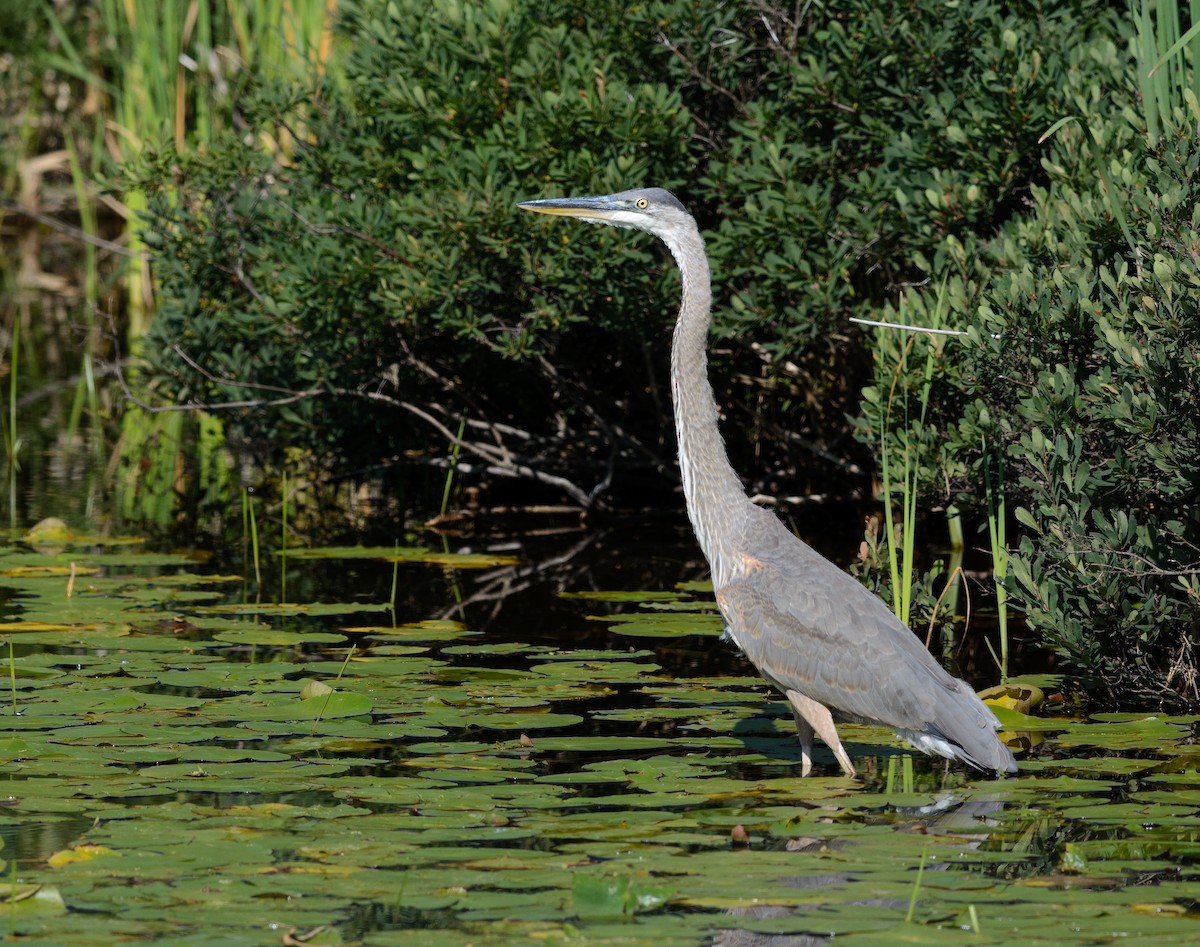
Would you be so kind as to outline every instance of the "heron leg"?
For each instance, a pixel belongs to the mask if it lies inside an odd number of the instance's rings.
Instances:
[[[812,766],[811,758],[814,734],[814,729],[799,712],[791,699],[794,692],[787,692],[798,735],[802,754],[802,777],[806,777],[810,774]]]
[[[811,746],[814,732],[830,747],[846,775],[852,778],[856,776],[856,771],[844,749],[838,736],[830,711],[823,705],[793,690],[787,690],[786,695],[791,705],[802,749],[802,776],[807,776],[811,768]]]

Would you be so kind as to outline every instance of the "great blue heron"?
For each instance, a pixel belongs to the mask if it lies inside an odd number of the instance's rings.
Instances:
[[[814,732],[828,744],[848,777],[857,774],[838,737],[833,718],[886,725],[919,750],[965,761],[985,771],[1016,772],[1015,758],[997,735],[998,721],[966,683],[947,674],[915,636],[874,594],[788,531],[773,513],[751,503],[729,461],[718,427],[718,410],[707,375],[706,341],[711,305],[710,271],[703,241],[693,217],[669,191],[654,187],[609,195],[526,201],[518,205],[527,210],[644,231],[659,237],[670,250],[682,274],[682,301],[672,340],[671,378],[680,465],[688,515],[712,573],[715,596],[728,633],[764,677],[789,700],[802,750],[802,776],[810,772]]]

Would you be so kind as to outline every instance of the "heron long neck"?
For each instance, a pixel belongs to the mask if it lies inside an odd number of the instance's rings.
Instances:
[[[688,514],[699,542],[713,570],[715,582],[720,585],[722,564],[730,562],[731,549],[726,548],[734,537],[746,509],[752,506],[738,477],[729,462],[718,427],[718,409],[707,374],[706,345],[711,303],[710,271],[701,236],[694,230],[675,241],[667,242],[682,274],[682,301],[673,337],[671,370],[674,411],[682,478]]]

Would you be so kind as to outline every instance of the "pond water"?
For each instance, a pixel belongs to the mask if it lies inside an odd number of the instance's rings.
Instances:
[[[703,563],[683,524],[669,520],[618,530],[526,528],[513,535],[464,539],[422,534],[420,544],[293,548],[254,565],[241,555],[203,556],[62,531],[11,535],[0,551],[0,628],[4,669],[0,820],[8,903],[0,927],[25,943],[482,945],[574,942],[590,944],[1005,944],[1194,943],[1200,940],[1200,754],[1193,720],[1116,713],[1081,719],[1008,716],[1022,771],[1001,781],[908,753],[883,729],[845,726],[842,737],[863,778],[848,781],[822,746],[813,777],[799,779],[799,751],[787,709],[720,637]]]

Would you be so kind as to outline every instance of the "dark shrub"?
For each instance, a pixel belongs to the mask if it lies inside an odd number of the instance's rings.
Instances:
[[[659,184],[677,189],[708,231],[718,284],[717,329],[726,339],[714,360],[733,455],[756,489],[793,493],[842,473],[823,451],[792,456],[791,433],[823,446],[843,438],[865,364],[845,318],[870,312],[923,272],[950,235],[992,230],[1018,210],[1037,167],[1035,136],[1062,112],[1066,47],[1077,39],[1081,15],[1030,3],[1009,14],[988,3],[951,5],[924,0],[885,12],[862,0],[829,9],[763,5],[478,3],[347,5],[344,80],[294,103],[265,85],[241,106],[251,130],[200,158],[159,163],[151,179],[179,185],[151,205],[161,306],[146,348],[162,396],[239,404],[232,429],[263,460],[291,445],[338,469],[414,452],[441,458],[464,416],[477,467],[554,479],[580,503],[604,496],[612,463],[618,488],[674,480],[664,357],[677,280],[652,241],[520,217],[512,205],[521,198]],[[270,161],[258,146],[258,131],[292,146]]]

